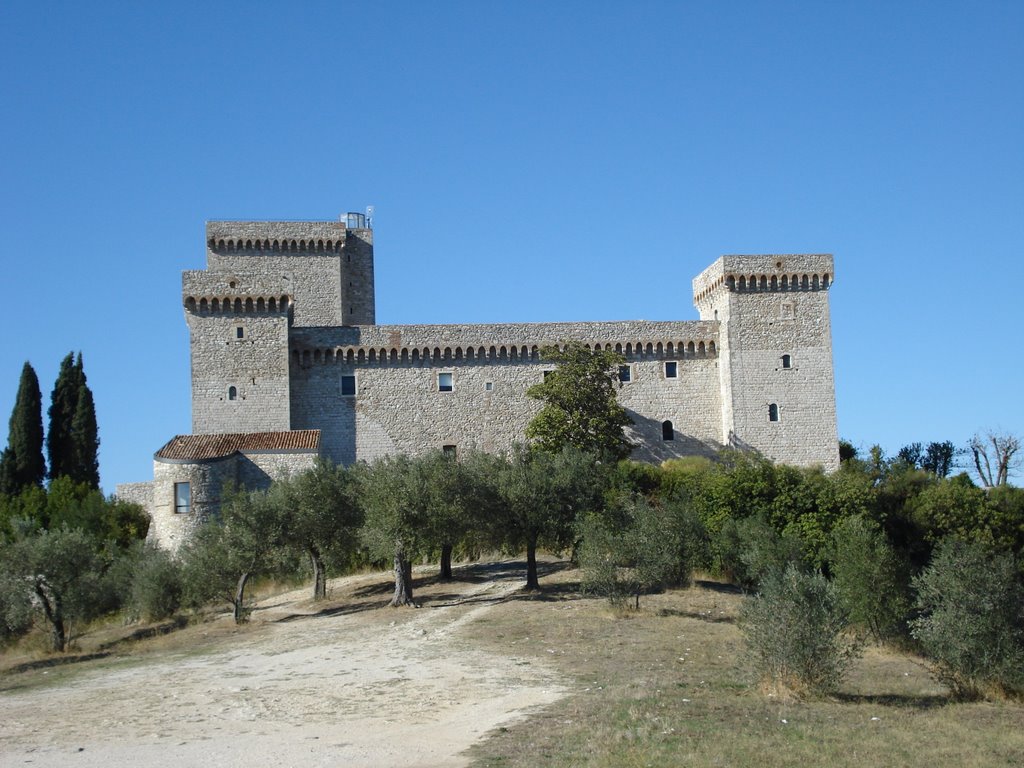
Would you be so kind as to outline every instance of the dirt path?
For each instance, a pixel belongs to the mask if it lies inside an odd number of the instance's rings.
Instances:
[[[345,611],[342,605],[334,615],[307,616],[292,600],[306,595],[284,596],[256,615],[261,624],[223,642],[201,645],[196,651],[159,654],[74,675],[65,683],[0,694],[0,765],[108,767],[112,766],[304,766],[465,766],[461,753],[490,730],[530,708],[556,700],[563,690],[552,672],[522,659],[479,652],[460,636],[460,628],[482,617],[522,583],[517,580],[454,582],[422,609]]]

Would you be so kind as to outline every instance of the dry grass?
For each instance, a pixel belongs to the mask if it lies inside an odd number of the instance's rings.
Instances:
[[[575,692],[546,710],[494,734],[471,751],[477,765],[486,766],[795,766],[1015,766],[1024,764],[1024,707],[1015,704],[953,703],[918,658],[893,650],[869,647],[835,696],[825,700],[803,702],[762,692],[745,664],[744,644],[734,623],[741,597],[723,585],[701,581],[693,588],[644,598],[640,613],[616,613],[600,600],[575,596],[572,570],[546,577],[548,592],[535,599],[514,600],[470,627],[476,641],[492,649],[505,648],[552,663],[574,682]]]

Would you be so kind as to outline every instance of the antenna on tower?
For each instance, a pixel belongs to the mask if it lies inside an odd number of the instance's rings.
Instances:
[[[366,225],[368,229],[372,229],[373,225],[374,207],[373,205],[368,205],[365,210],[366,220]]]

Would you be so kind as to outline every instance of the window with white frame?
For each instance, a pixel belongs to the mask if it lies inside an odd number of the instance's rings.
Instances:
[[[453,392],[453,374],[450,372],[443,372],[438,374],[437,383],[439,392]]]
[[[176,514],[188,514],[190,511],[191,503],[190,482],[179,482],[174,484],[174,510]]]

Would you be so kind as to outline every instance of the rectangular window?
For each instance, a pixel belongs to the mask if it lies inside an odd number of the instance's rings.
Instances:
[[[618,377],[620,382],[627,383],[631,381],[631,367],[628,365],[620,365],[619,370]]]
[[[453,374],[449,372],[438,374],[438,392],[449,392],[453,391]]]
[[[457,453],[457,446],[448,444],[450,445],[442,445],[442,452],[445,457],[452,460],[456,459]]]
[[[678,374],[677,361],[665,361],[665,378],[677,378]]]
[[[190,511],[190,482],[174,483],[175,514],[188,514]]]
[[[543,373],[543,380],[547,380],[549,376],[553,373],[553,370],[545,370],[541,373]]]
[[[487,381],[489,382],[485,382],[485,391],[489,392],[493,390],[493,382]]]
[[[244,328],[240,326],[236,328],[236,338],[239,339],[243,339],[244,337]]]
[[[341,380],[341,395],[344,397],[356,396],[356,379],[355,375],[342,375]]]

